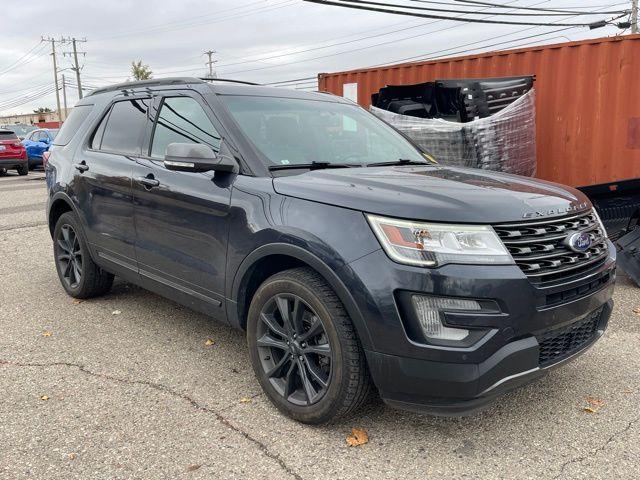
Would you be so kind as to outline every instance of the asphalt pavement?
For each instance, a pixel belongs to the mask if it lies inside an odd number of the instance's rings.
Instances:
[[[640,306],[640,288],[619,274],[615,310],[605,337],[583,356],[537,382],[502,398],[496,405],[469,418],[437,418],[393,410],[374,400],[361,413],[324,428],[306,426],[283,417],[264,397],[249,365],[244,334],[132,285],[117,281],[111,293],[101,298],[79,302],[67,296],[59,284],[53,262],[51,241],[45,220],[46,189],[41,171],[20,177],[11,172],[0,178],[0,479],[158,479],[171,478],[314,479],[503,478],[507,479],[640,478],[640,316],[632,311]],[[366,430],[369,442],[352,448],[344,440],[354,427]]]

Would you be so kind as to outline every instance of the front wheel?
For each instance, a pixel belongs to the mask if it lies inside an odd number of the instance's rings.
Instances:
[[[72,297],[82,299],[94,297],[107,293],[111,288],[114,279],[114,275],[103,270],[93,262],[91,257],[78,220],[73,213],[67,212],[60,216],[55,228],[53,237],[54,243],[54,256],[57,272],[61,283],[67,293]]]
[[[306,268],[297,268],[276,274],[265,281],[258,289],[252,300],[248,316],[247,335],[251,361],[257,378],[268,397],[279,410],[298,421],[313,424],[325,423],[347,414],[356,409],[364,402],[370,390],[370,382],[365,357],[354,327],[341,302],[328,284],[313,270]]]

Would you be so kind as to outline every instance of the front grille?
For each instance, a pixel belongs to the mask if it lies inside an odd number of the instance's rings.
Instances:
[[[608,252],[604,233],[601,229],[593,211],[557,219],[528,221],[519,223],[503,224],[494,225],[494,229],[512,256],[516,263],[530,280],[535,283],[541,283],[552,282],[566,278],[581,275],[600,266],[606,260]],[[586,252],[575,252],[569,248],[564,243],[568,236],[576,232],[587,232],[591,237],[591,246]]]
[[[548,366],[570,356],[585,347],[597,335],[599,322],[603,309],[601,308],[588,316],[584,319],[565,327],[545,332],[542,336],[538,337],[539,346],[539,363],[540,367]]]

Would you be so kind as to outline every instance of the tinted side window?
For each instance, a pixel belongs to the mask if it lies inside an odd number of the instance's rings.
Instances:
[[[123,154],[130,154],[135,155],[140,154],[140,137],[146,123],[149,99],[135,99],[133,100],[119,101],[114,104],[109,115],[103,135],[100,149]]]
[[[73,108],[70,114],[63,124],[58,134],[55,139],[55,145],[64,145],[68,144],[78,130],[93,108],[93,105],[80,105]]]
[[[103,135],[108,118],[109,118],[110,110],[104,115],[101,121],[94,134],[91,143],[91,148],[95,150],[100,150]]]
[[[213,124],[197,101],[189,97],[164,98],[155,127],[151,148],[151,156],[155,158],[164,158],[166,147],[171,143],[201,143],[211,146],[213,150],[217,152],[220,146],[220,136]]]

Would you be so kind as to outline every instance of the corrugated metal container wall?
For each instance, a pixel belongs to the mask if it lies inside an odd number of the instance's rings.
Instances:
[[[358,103],[368,108],[372,94],[385,85],[419,83],[438,79],[512,76],[534,74],[536,78],[537,104],[537,141],[538,177],[575,186],[609,182],[629,178],[640,177],[640,35],[631,35],[466,56],[420,63],[404,64],[364,70],[319,75],[319,89],[342,96],[344,84],[358,83]]]

